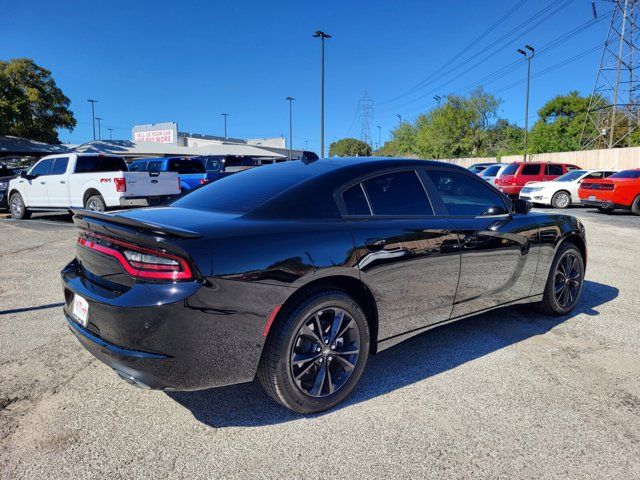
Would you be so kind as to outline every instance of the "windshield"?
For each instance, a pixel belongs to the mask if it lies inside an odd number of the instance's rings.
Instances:
[[[237,213],[248,213],[284,191],[306,180],[316,173],[316,169],[307,167],[299,162],[286,162],[247,170],[228,176],[190,193],[171,204],[177,207]]]
[[[517,172],[519,165],[517,164],[512,164],[508,166],[507,166],[504,171],[503,170],[502,176],[513,175]]]
[[[608,177],[609,178],[614,178],[633,179],[640,178],[640,170],[626,170],[614,174]]]
[[[554,181],[563,182],[570,182],[578,180],[578,179],[588,172],[584,170],[573,170],[555,179]]]
[[[491,177],[496,176],[496,175],[502,166],[500,165],[492,165],[481,172],[481,176],[484,177]]]

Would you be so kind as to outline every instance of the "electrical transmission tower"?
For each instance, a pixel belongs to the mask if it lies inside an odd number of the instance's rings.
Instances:
[[[361,127],[360,139],[367,144],[373,148],[371,137],[370,126],[373,116],[373,99],[370,98],[366,92],[363,97],[360,99],[359,106],[361,113],[362,122]]]
[[[637,70],[640,64],[636,65],[640,60],[638,18],[640,7],[640,0],[607,0],[608,4],[613,4],[612,16],[588,109],[580,141],[582,149],[607,148],[621,147],[631,145],[631,134],[638,129],[640,124],[640,109],[638,94],[640,86],[640,80]],[[596,14],[594,1],[593,7]]]

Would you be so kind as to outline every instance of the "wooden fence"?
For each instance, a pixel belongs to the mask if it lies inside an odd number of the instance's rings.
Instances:
[[[577,165],[585,169],[599,169],[610,168],[618,170],[636,168],[640,168],[640,147],[629,147],[627,148],[604,149],[580,151],[531,154],[526,155],[526,161],[545,162],[554,162],[569,163]],[[442,159],[442,161],[456,164],[467,167],[475,163],[486,162],[495,162],[508,163],[525,160],[525,155],[513,155],[509,156],[503,156],[499,160],[495,157],[456,158],[452,159]]]

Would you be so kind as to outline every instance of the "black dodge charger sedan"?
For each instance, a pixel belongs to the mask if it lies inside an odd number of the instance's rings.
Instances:
[[[76,258],[62,270],[67,322],[81,343],[125,380],[147,389],[192,390],[250,381],[257,377],[270,397],[296,412],[317,412],[332,407],[347,397],[361,377],[369,356],[428,329],[506,305],[531,302],[550,315],[565,315],[575,307],[581,293],[587,256],[584,229],[579,220],[567,215],[529,213],[530,204],[519,200],[512,202],[483,180],[461,167],[433,161],[377,158],[343,158],[286,162],[251,170],[218,180],[166,206],[108,214],[76,210],[74,220],[78,228]]]

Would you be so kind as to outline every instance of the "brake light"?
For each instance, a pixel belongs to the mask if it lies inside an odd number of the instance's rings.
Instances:
[[[204,184],[202,185],[209,183],[209,180],[205,178],[201,179],[200,180],[200,184]]]
[[[120,263],[127,273],[136,278],[162,280],[187,280],[193,277],[192,271],[185,259],[163,251],[144,248],[130,243],[91,233],[89,237],[85,232],[78,237],[77,243],[81,246],[115,258]]]
[[[116,191],[121,193],[126,192],[126,179],[123,177],[118,177],[113,179],[116,187]]]

